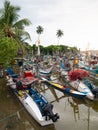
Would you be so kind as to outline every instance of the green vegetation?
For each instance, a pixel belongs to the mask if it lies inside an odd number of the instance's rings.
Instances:
[[[1,9],[0,14],[0,63],[3,63],[5,65],[9,64],[15,56],[17,56],[18,51],[21,50],[23,51],[25,47],[24,48],[24,43],[26,39],[30,39],[30,37],[29,33],[24,30],[25,26],[29,26],[31,23],[28,19],[24,18],[26,19],[17,20],[19,19],[19,15],[18,12],[20,11],[20,7],[11,5],[11,3],[10,2],[6,0],[4,3],[4,7],[5,8]]]
[[[0,63],[4,64],[5,66],[9,64],[11,61],[12,63],[12,60],[15,56],[17,52],[16,50],[17,50],[16,46],[17,48],[15,41],[12,41],[14,40],[8,37],[3,37],[0,32]]]

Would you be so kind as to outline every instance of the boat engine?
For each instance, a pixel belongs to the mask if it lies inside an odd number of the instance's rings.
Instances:
[[[98,98],[98,88],[94,88],[92,91],[95,96],[95,98]]]
[[[48,103],[44,106],[42,107],[44,108],[42,108],[46,117],[46,121],[49,116],[49,119],[52,119],[53,122],[55,122],[59,119],[59,115],[56,113],[55,115],[52,110],[53,109],[53,105],[49,103]]]

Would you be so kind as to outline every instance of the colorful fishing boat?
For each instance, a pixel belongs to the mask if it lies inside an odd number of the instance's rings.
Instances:
[[[69,71],[71,69],[70,66],[69,61],[67,59],[65,63],[64,62],[61,58],[59,65],[61,71]]]
[[[52,65],[50,68],[45,69],[39,68],[39,69],[38,72],[39,70],[39,75],[50,75],[52,71],[53,67]]]
[[[30,84],[31,86],[31,82],[27,84],[26,83],[24,87],[23,82],[23,80],[22,82],[19,78],[19,80],[13,79],[13,77],[9,76],[11,77],[7,76],[8,85],[10,86],[17,97],[26,109],[31,116],[42,126],[43,126],[47,125],[52,124],[57,121],[59,117],[57,113],[54,114],[53,111],[53,105],[47,101],[45,97],[41,94],[38,93],[38,91],[32,88],[31,88]]]
[[[70,95],[77,98],[81,98],[82,99],[86,97],[86,93],[79,92],[75,90],[70,88],[71,87],[61,85],[57,83],[50,81],[45,78],[42,77],[41,79],[43,80],[41,81],[52,87],[62,92]]]
[[[91,66],[93,67],[86,66],[83,62],[79,61],[78,67],[85,70],[89,72],[89,76],[94,79],[98,80],[98,64]]]
[[[87,85],[94,95],[94,98],[97,99],[98,99],[98,87],[96,86],[92,83],[86,78],[82,81],[85,82],[83,83]]]
[[[68,73],[69,74],[65,76],[65,79],[70,86],[71,86],[76,90],[83,93],[86,93],[86,97],[91,100],[94,100],[94,95],[93,94],[86,84],[84,84],[82,78],[83,80],[83,78],[88,76],[88,72],[85,70],[79,69],[75,69],[73,70],[72,70]]]

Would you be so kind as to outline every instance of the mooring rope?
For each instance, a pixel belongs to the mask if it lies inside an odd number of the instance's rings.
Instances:
[[[23,106],[22,108],[14,113],[11,114],[7,116],[2,119],[0,119],[0,122],[2,122],[8,119],[9,118],[10,118],[16,115],[16,113],[19,118],[19,112],[23,110],[24,108]]]

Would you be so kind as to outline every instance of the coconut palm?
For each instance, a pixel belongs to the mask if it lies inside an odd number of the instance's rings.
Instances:
[[[37,31],[38,37],[38,42],[40,45],[40,36],[43,32],[43,30],[44,30],[42,26],[39,25],[37,28],[36,33]]]
[[[39,49],[40,41],[40,36],[43,32],[43,30],[44,30],[42,26],[39,25],[37,28],[36,33],[37,31],[38,37],[38,55],[40,55],[40,47]]]
[[[63,35],[64,35],[63,31],[59,29],[59,31],[58,29],[56,34],[58,38],[58,45],[59,43],[60,39],[62,36]]]
[[[38,35],[42,34],[44,29],[43,28],[43,27],[39,25],[40,26],[38,26],[36,31]]]
[[[24,30],[25,26],[29,26],[31,23],[28,19],[24,18],[25,19],[18,20],[19,18],[18,12],[20,11],[20,7],[11,5],[10,1],[6,0],[5,0],[4,4],[4,8],[0,10],[0,16],[1,14],[0,21],[0,30],[2,30],[2,31],[5,35],[6,37],[10,37],[16,41],[18,41],[16,42],[22,41],[26,39],[30,39],[30,37],[29,33]]]

